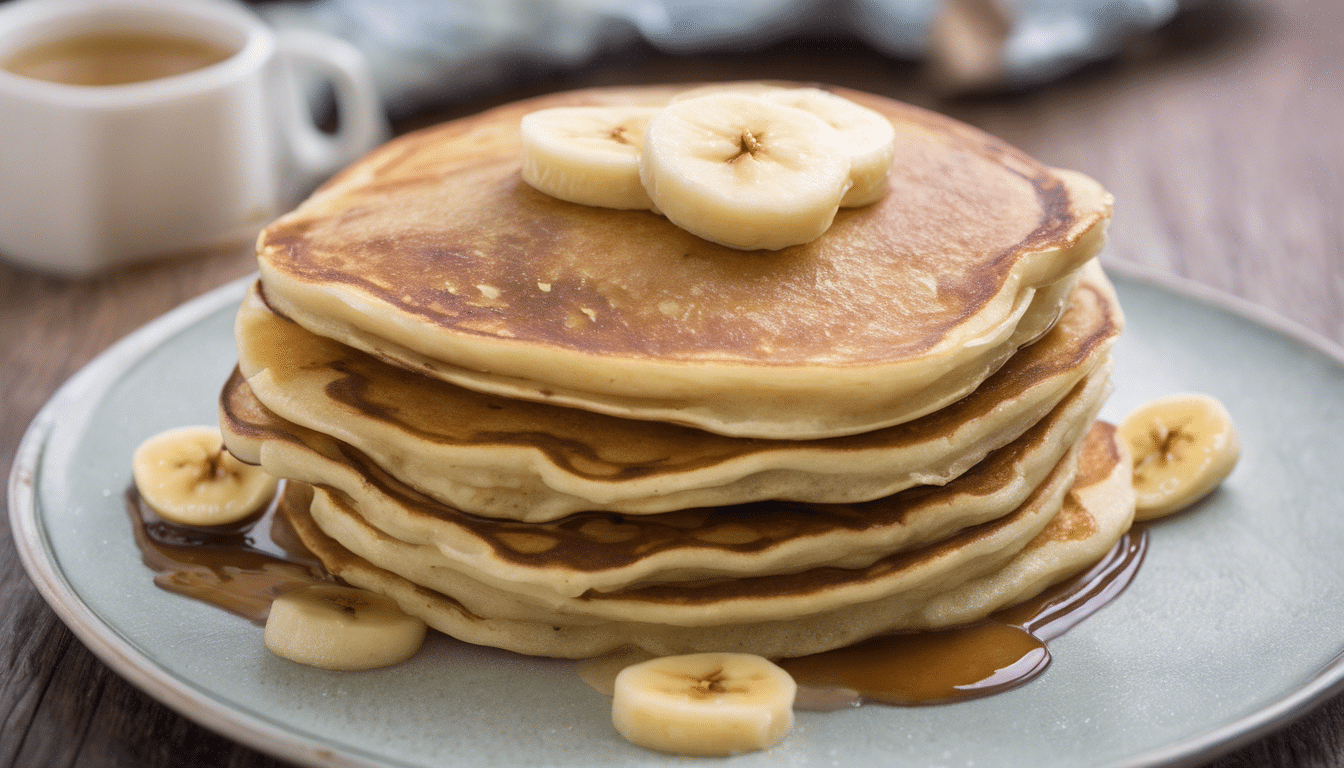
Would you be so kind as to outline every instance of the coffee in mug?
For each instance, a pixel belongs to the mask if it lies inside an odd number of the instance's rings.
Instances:
[[[0,63],[0,67],[15,74],[44,81],[82,86],[102,86],[127,84],[187,73],[221,62],[235,54],[236,50],[209,40],[150,31],[112,30],[68,37],[32,46],[9,56]]]
[[[248,245],[264,225],[293,204],[315,184],[387,138],[387,122],[362,55],[346,42],[311,31],[275,32],[244,5],[216,0],[16,0],[0,5],[0,258],[50,272],[78,277],[137,261]],[[339,126],[333,135],[317,129],[297,75],[308,74],[332,84]]]

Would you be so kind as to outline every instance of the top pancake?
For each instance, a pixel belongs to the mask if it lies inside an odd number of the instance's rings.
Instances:
[[[518,121],[528,111],[568,104],[662,103],[677,88],[617,88],[564,93],[519,103],[401,137],[353,166],[263,233],[257,247],[263,282],[279,310],[312,330],[467,387],[631,417],[672,421],[727,434],[800,439],[859,432],[923,415],[893,412],[893,404],[931,387],[949,395],[928,399],[926,413],[969,391],[1016,348],[1049,326],[1056,307],[1031,305],[1039,289],[1051,288],[1056,305],[1068,293],[1057,286],[1098,251],[1111,200],[1096,183],[1078,174],[1049,169],[992,137],[939,115],[866,94],[837,91],[890,117],[899,141],[888,196],[868,207],[841,210],[830,230],[813,242],[779,251],[738,251],[706,242],[648,211],[621,211],[573,204],[543,195],[521,181]]]

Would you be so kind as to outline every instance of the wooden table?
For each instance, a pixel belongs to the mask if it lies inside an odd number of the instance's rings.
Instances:
[[[599,84],[761,77],[827,81],[890,95],[944,111],[1003,137],[1046,162],[1081,170],[1104,182],[1118,198],[1108,257],[1191,278],[1269,308],[1339,342],[1344,341],[1344,18],[1336,0],[1281,0],[1259,3],[1210,1],[1160,32],[1139,41],[1119,59],[1035,92],[969,100],[938,99],[916,69],[850,43],[831,41],[794,42],[752,54],[679,59],[642,51],[609,57],[573,74],[544,80],[402,121],[404,130],[534,93]],[[21,766],[273,766],[279,763],[190,723],[131,687],[90,654],[56,618],[24,575],[6,526],[0,546],[0,764]],[[112,342],[181,302],[254,268],[249,253],[223,253],[197,259],[153,264],[82,282],[50,278],[0,265],[0,466],[9,467],[27,423],[60,383]],[[1339,697],[1284,730],[1221,758],[1216,766],[1344,766],[1344,697]]]

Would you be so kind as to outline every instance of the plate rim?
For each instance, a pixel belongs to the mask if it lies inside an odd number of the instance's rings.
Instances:
[[[20,562],[44,601],[91,652],[123,678],[165,706],[205,728],[271,756],[311,766],[348,766],[352,768],[383,768],[400,762],[381,755],[376,762],[218,701],[182,681],[111,628],[73,589],[56,563],[38,514],[38,490],[43,452],[64,411],[70,408],[76,394],[96,381],[100,375],[128,367],[165,340],[212,313],[242,299],[246,287],[258,277],[255,273],[228,282],[184,303],[127,334],[99,354],[61,385],[33,418],[20,441],[8,479],[9,520]],[[1344,640],[1340,652],[1296,688],[1276,702],[1204,732],[1110,764],[1108,768],[1200,765],[1281,729],[1320,706],[1344,690]],[[1324,335],[1253,302],[1181,276],[1156,271],[1144,265],[1103,257],[1101,262],[1108,273],[1233,314],[1320,353],[1344,370],[1344,348]]]

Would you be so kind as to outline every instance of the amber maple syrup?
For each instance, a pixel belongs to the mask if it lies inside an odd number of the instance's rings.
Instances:
[[[1038,676],[1051,663],[1048,643],[1114,599],[1131,582],[1142,561],[1148,541],[1146,530],[1135,526],[1090,570],[1051,588],[1035,598],[997,612],[977,623],[942,629],[883,635],[840,649],[778,661],[799,683],[798,709],[831,710],[869,702],[899,705],[941,704],[985,696],[1020,686]],[[137,545],[160,587],[217,605],[260,624],[264,622],[272,599],[287,591],[313,583],[334,581],[316,557],[301,544],[280,511],[286,497],[281,491],[265,510],[231,527],[201,528],[179,525],[160,518],[132,488],[125,494]],[[585,665],[584,677],[597,689],[609,687],[601,678],[614,677],[620,666],[599,663]]]

